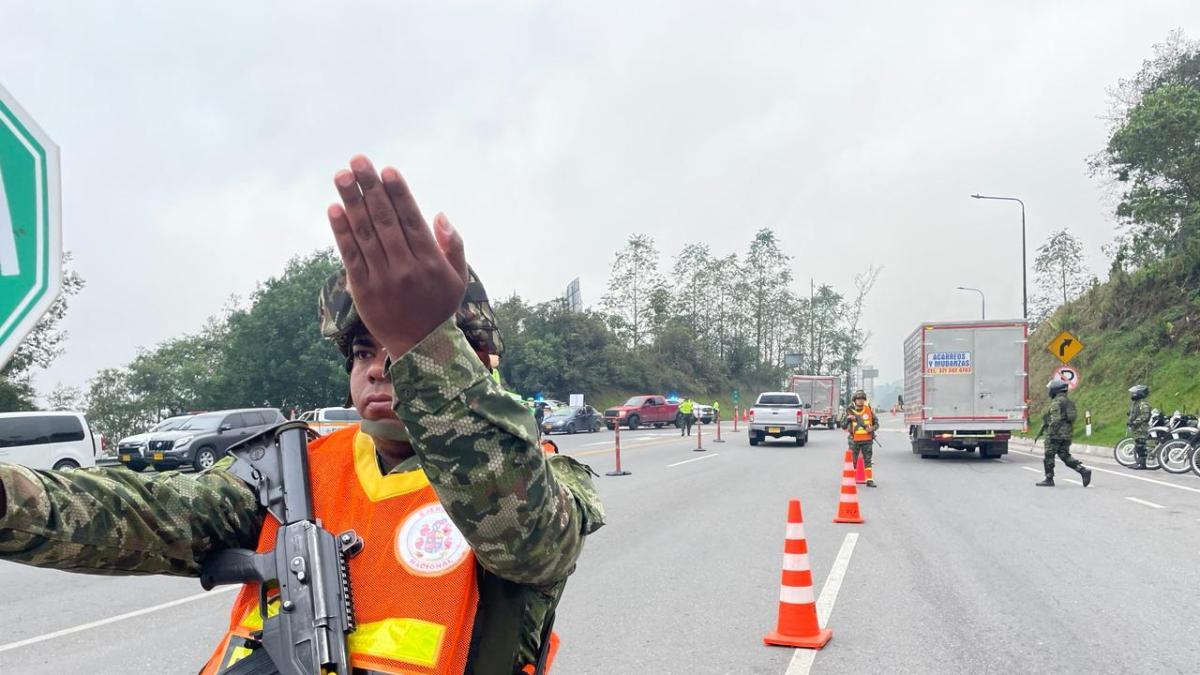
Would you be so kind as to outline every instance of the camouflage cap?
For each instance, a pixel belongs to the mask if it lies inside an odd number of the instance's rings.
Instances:
[[[321,336],[334,341],[343,355],[350,356],[350,342],[363,325],[353,303],[346,272],[343,268],[328,278],[321,289],[318,308]],[[469,278],[464,296],[456,315],[456,322],[476,351],[498,355],[503,353],[503,340],[485,289],[474,270],[469,268]]]

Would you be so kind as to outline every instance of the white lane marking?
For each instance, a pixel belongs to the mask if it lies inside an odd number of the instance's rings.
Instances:
[[[859,535],[855,533],[849,533],[845,537],[836,559],[822,588],[816,607],[819,626],[828,627],[828,622],[845,575]],[[818,650],[806,649],[796,649],[784,675],[809,675]]]
[[[1162,509],[1167,507],[1148,501],[1144,500],[1134,497],[1126,497],[1127,500],[1149,507],[1157,509]]]
[[[598,441],[600,442],[595,442],[583,444],[581,447],[591,447],[603,445],[613,445],[613,441]]]
[[[1187,491],[1200,494],[1200,489],[1185,486],[1159,480],[1132,475],[1122,472],[1109,470],[1092,466],[1091,470],[1110,474],[1130,479],[1142,481],[1158,485]]]
[[[222,593],[230,592],[241,589],[241,585],[235,585],[193,595],[157,605],[96,621],[11,643],[0,645],[0,652],[4,652],[103,626],[207,598],[217,597]]]
[[[1044,472],[1037,469],[1031,467],[1025,466],[1023,466],[1019,468],[1021,468],[1025,470],[1040,474]]]
[[[719,453],[713,453],[704,456],[682,461],[672,464],[667,465],[668,468],[686,464],[693,462],[704,460],[712,457],[719,456]]]
[[[1070,479],[1068,478],[1066,479],[1061,479],[1067,482],[1082,486],[1082,482],[1074,479]]]

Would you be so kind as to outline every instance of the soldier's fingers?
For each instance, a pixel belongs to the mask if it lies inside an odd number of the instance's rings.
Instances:
[[[429,263],[432,257],[441,255],[433,236],[418,207],[409,187],[400,172],[391,167],[386,167],[382,173],[383,185],[391,200],[396,213],[399,218],[413,255],[424,262]]]
[[[388,261],[400,262],[411,256],[408,242],[393,204],[374,167],[368,158],[362,155],[356,155],[351,160],[350,165],[363,197],[364,202],[376,235]]]
[[[339,253],[350,278],[364,278],[367,272],[363,264],[363,258],[357,242],[352,232],[348,217],[342,206],[337,204],[333,204],[327,208],[327,214]]]
[[[387,264],[386,255],[381,246],[369,213],[354,174],[342,168],[334,176],[335,186],[343,203],[345,212],[350,226],[350,230],[359,248],[363,262],[367,267],[382,270]]]
[[[465,256],[464,245],[461,236],[443,213],[439,213],[434,219],[434,233],[439,247],[452,267],[465,284],[469,281],[469,274]]]

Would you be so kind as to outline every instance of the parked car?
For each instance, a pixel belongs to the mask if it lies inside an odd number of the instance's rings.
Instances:
[[[305,412],[298,419],[307,422],[311,428],[320,435],[326,435],[344,428],[361,422],[361,416],[355,408],[333,407],[328,407]]]
[[[811,406],[801,401],[800,396],[793,392],[766,392],[760,394],[753,408],[749,411],[748,430],[750,445],[755,446],[768,438],[792,437],[797,446],[805,446],[809,435],[809,422],[808,411]]]
[[[189,466],[197,470],[208,469],[223,457],[228,447],[266,428],[286,421],[280,410],[263,408],[220,411],[195,415],[176,430],[153,434],[148,442],[149,459],[157,472]]]
[[[640,425],[651,424],[657,429],[667,424],[680,425],[680,416],[677,403],[668,403],[665,397],[656,395],[644,395],[631,397],[622,405],[606,409],[604,419],[606,426],[611,430],[618,424],[626,426],[631,430],[636,430]]]
[[[95,457],[99,450],[99,443],[83,414],[78,412],[48,412],[20,412],[0,413],[0,462],[23,465],[35,469],[71,470],[79,468],[95,466]]]
[[[573,434],[580,431],[593,432],[598,431],[604,424],[602,415],[588,404],[583,406],[570,406],[559,409],[547,415],[542,422],[543,432],[549,434],[557,432]]]
[[[134,471],[141,472],[150,465],[146,450],[149,439],[155,433],[175,430],[191,419],[192,415],[181,415],[164,419],[153,426],[145,432],[121,439],[118,443],[118,459],[120,463]]]

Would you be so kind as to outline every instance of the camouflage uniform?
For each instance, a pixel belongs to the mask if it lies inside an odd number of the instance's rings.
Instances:
[[[866,406],[860,408],[848,407],[840,423],[841,428],[851,433],[849,444],[852,454],[852,462],[856,466],[860,455],[863,459],[864,469],[872,466],[874,440],[860,441],[854,441],[851,426],[860,422],[858,416],[862,414],[867,410]],[[877,414],[871,410],[872,422],[869,428],[873,435],[879,426]]]
[[[539,446],[531,415],[497,385],[464,334],[491,338],[468,294],[463,308],[408,352],[388,364],[397,415],[407,427],[415,455],[392,469],[391,474],[423,469],[449,516],[470,544],[482,570],[515,588],[522,618],[519,662],[535,661],[546,617],[553,610],[581,551],[584,536],[603,526],[604,513],[587,467],[564,454],[548,458]],[[164,574],[197,577],[204,559],[213,551],[229,548],[256,548],[265,514],[251,489],[227,470],[233,459],[227,458],[195,477],[172,472],[144,477],[121,468],[84,470],[65,473],[0,464],[0,481],[7,499],[7,511],[0,515],[0,559],[57,569],[100,574]],[[357,320],[352,307],[326,307],[323,301],[323,333],[334,324]]]
[[[1136,455],[1138,463],[1144,465],[1148,453],[1147,448],[1149,424],[1151,413],[1151,408],[1147,401],[1143,400],[1132,401],[1128,414],[1128,432],[1134,438]]]
[[[1064,393],[1052,398],[1043,416],[1045,432],[1044,470],[1047,479],[1053,479],[1056,455],[1070,468],[1083,474],[1087,471],[1081,462],[1070,455],[1070,449],[1076,417],[1076,405]]]

